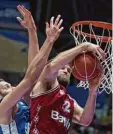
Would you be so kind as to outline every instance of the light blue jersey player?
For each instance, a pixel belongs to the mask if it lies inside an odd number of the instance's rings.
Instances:
[[[11,123],[7,125],[8,124],[4,125],[6,124],[0,124],[0,134],[29,134],[29,124],[30,126],[29,119],[29,108],[27,104],[26,104],[24,100],[22,100],[18,102],[17,105],[18,109],[14,117],[14,119]]]

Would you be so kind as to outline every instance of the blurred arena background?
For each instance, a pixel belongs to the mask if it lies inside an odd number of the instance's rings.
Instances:
[[[92,20],[103,21],[112,23],[112,0],[67,0],[63,1],[59,0],[0,0],[0,63],[1,61],[0,68],[0,77],[11,83],[15,85],[21,80],[27,67],[27,54],[28,40],[27,31],[21,27],[21,25],[17,22],[16,17],[21,15],[17,11],[16,7],[18,4],[23,5],[32,12],[32,14],[36,22],[40,47],[43,43],[45,38],[45,22],[49,20],[51,16],[56,16],[59,14],[61,14],[64,21],[64,28],[65,28],[60,37],[56,42],[50,56],[50,59],[60,52],[73,47],[74,43],[73,37],[69,34],[69,29],[72,23],[82,20]],[[83,127],[72,123],[69,134],[112,134],[112,93],[108,95],[104,92],[98,95],[95,115],[94,119],[89,127]],[[84,90],[83,88],[76,88],[77,81],[72,77],[70,85],[68,88],[68,91],[71,96],[76,99],[79,104],[84,108],[88,94],[88,90]]]

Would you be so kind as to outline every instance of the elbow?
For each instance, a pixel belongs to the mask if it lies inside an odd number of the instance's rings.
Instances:
[[[79,119],[79,123],[84,126],[87,127],[91,124],[93,118],[91,117],[93,116],[86,116],[82,114],[84,113],[81,113],[81,115]]]
[[[85,122],[83,125],[83,126],[88,127],[90,124],[90,122]]]
[[[79,123],[84,126],[87,127],[90,125],[91,121],[89,121],[83,120],[85,121],[80,121]]]

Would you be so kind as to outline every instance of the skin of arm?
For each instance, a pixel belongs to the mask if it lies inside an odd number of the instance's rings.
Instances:
[[[85,126],[89,126],[89,125],[91,122],[92,121],[95,110],[96,103],[97,93],[95,92],[96,93],[89,92],[89,95],[85,106],[83,110],[82,106],[81,108],[75,101],[74,106],[74,111],[73,118],[72,122],[75,123]]]
[[[95,78],[89,81],[89,90],[90,88],[89,93],[89,95],[85,106],[84,109],[80,107],[77,103],[74,104],[74,108],[73,121],[75,123],[77,123],[81,125],[88,126],[91,122],[93,118],[95,110],[96,105],[97,91],[98,88],[100,84],[102,77],[103,73],[101,71],[101,69],[99,75]]]
[[[50,26],[47,22],[46,25],[46,31],[47,37],[42,47],[39,52],[35,57],[28,68],[24,78],[23,79],[20,83],[20,84],[16,86],[14,90],[12,90],[12,92],[5,96],[1,103],[0,104],[0,111],[1,113],[6,112],[16,104],[21,98],[29,89],[33,84],[36,79],[40,76],[42,70],[46,63],[50,52],[52,48],[54,42],[56,41],[60,34],[63,29],[63,27],[60,28],[60,27],[62,23],[62,18],[60,21],[60,17],[59,14],[55,21],[53,24],[54,17],[52,17],[50,21]]]
[[[47,52],[44,52],[47,50],[45,49],[44,48],[45,51],[40,51],[35,57],[28,68],[26,74],[24,78],[20,83],[20,84],[13,89],[12,92],[5,96],[1,103],[0,104],[0,112],[6,112],[16,104],[21,98],[30,88],[33,84],[34,82],[40,75],[42,67],[45,63],[46,59],[44,58],[48,58],[46,56]],[[45,47],[49,46],[50,49],[50,44],[49,40],[46,40],[45,43]]]
[[[28,56],[28,66],[29,66],[31,62],[36,55],[39,51],[39,45],[36,31],[36,27],[34,21],[30,12],[31,11],[29,11],[23,6],[19,5],[18,7],[17,5],[17,8],[23,17],[24,18],[23,20],[19,17],[17,17],[17,19],[23,27],[27,29],[28,31],[29,37],[29,41]],[[29,91],[24,95],[24,99],[28,105],[29,103],[30,105],[30,99],[29,95],[33,87],[32,86],[30,90],[29,88]],[[55,21],[56,22],[54,26],[58,28],[59,28],[62,23],[63,19],[62,21],[61,19],[59,23],[60,16],[60,14]],[[49,26],[47,22],[46,25],[46,33],[48,37],[50,33],[48,32],[48,28]],[[53,27],[53,19],[55,18],[51,18],[51,22],[50,23],[51,27]],[[42,66],[42,69],[40,71],[44,68]],[[51,50],[51,46],[50,49],[48,50]],[[61,31],[63,29],[62,27]],[[46,63],[45,61],[45,63],[44,66]],[[48,42],[47,40],[46,42]],[[45,47],[44,49],[46,49]],[[42,48],[43,50],[43,47]]]
[[[24,7],[25,6],[18,5],[17,8],[19,12],[20,12],[23,17],[23,21],[20,17],[17,17],[17,19],[23,27],[27,29],[29,38],[29,42],[28,57],[28,66],[29,66],[31,62],[39,51],[39,46],[37,34],[37,29],[31,13],[31,12]]]
[[[42,73],[40,78],[38,79],[40,80],[45,79],[49,79],[47,80],[51,79],[48,77],[53,76],[55,76],[54,80],[56,78],[58,70],[64,67],[64,65],[68,64],[69,63],[79,54],[84,51],[89,51],[97,53],[103,60],[105,58],[105,54],[102,49],[98,46],[94,44],[87,42],[85,42],[69,50],[62,52],[51,61],[44,69],[43,73]]]
[[[18,5],[17,8],[19,12],[20,12],[23,17],[23,21],[20,17],[17,17],[17,19],[23,27],[27,29],[29,38],[28,54],[28,66],[29,66],[31,62],[39,51],[39,46],[37,34],[37,30],[35,24],[35,23],[32,16],[30,11],[27,10],[24,6]],[[32,86],[31,89],[24,95],[24,99],[27,104],[29,105],[30,103],[30,99],[29,95],[32,89]]]

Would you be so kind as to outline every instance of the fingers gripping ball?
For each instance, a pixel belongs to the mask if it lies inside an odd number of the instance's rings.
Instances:
[[[75,78],[79,80],[82,80],[83,81],[92,79],[96,77],[102,68],[100,63],[96,56],[95,56],[90,52],[84,52],[82,53],[75,58],[73,62],[73,68],[72,72]]]

